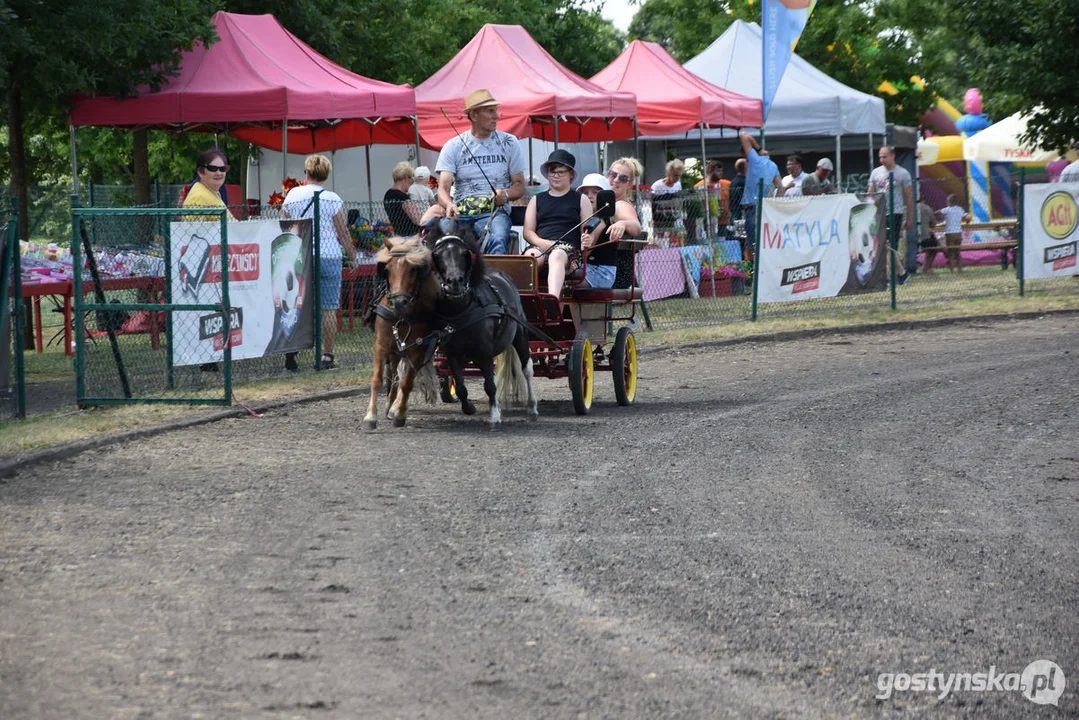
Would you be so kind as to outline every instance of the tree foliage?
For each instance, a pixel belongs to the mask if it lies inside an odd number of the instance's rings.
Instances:
[[[962,61],[970,71],[985,100],[986,111],[995,121],[1022,110],[1032,115],[1028,125],[1028,138],[1035,145],[1063,150],[1079,142],[1079,86],[1074,42],[1079,35],[1079,0],[1039,0],[1018,4],[1001,0],[980,0],[976,3],[947,0],[945,6],[948,23],[954,30],[954,37],[965,38]]]

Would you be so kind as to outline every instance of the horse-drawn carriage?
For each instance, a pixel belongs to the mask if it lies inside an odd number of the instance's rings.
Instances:
[[[399,427],[404,424],[408,397],[423,368],[433,368],[440,378],[442,400],[460,402],[466,415],[476,412],[464,385],[465,376],[482,376],[491,407],[491,426],[502,422],[497,390],[514,387],[527,392],[529,413],[534,420],[538,415],[533,376],[568,379],[576,414],[587,414],[592,407],[595,372],[611,370],[617,404],[629,405],[636,399],[638,363],[634,332],[641,291],[634,281],[634,255],[642,240],[618,240],[619,269],[613,289],[596,289],[583,284],[584,268],[570,277],[560,297],[547,291],[533,256],[486,256],[478,254],[479,243],[472,236],[442,235],[426,241],[394,239],[378,256],[380,272],[386,279],[390,290],[376,309],[375,371],[371,383],[372,394],[364,426],[370,430],[377,426],[377,397],[386,363],[399,378],[392,391],[389,415]],[[505,355],[495,380],[495,357],[511,348]],[[614,323],[625,323],[614,331]]]

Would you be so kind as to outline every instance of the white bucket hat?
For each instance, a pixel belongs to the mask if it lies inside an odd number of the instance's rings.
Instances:
[[[586,188],[595,187],[601,190],[610,190],[610,186],[607,178],[600,174],[596,173],[588,173],[583,179],[580,186],[576,189],[580,192]]]

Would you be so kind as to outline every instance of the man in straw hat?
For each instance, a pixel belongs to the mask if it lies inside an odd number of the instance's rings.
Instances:
[[[478,89],[466,95],[464,111],[471,124],[471,128],[448,141],[443,147],[436,166],[436,172],[440,173],[438,194],[439,202],[446,210],[446,216],[441,222],[443,232],[454,232],[456,224],[471,224],[477,236],[487,235],[484,251],[489,254],[505,254],[512,223],[509,212],[510,203],[525,194],[524,177],[526,165],[520,144],[514,136],[496,129],[499,118],[498,103],[487,89]]]

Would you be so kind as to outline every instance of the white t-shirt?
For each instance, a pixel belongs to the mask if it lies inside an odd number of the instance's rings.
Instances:
[[[495,189],[510,188],[512,175],[523,174],[526,169],[526,162],[518,139],[512,135],[497,130],[485,139],[480,140],[467,131],[449,140],[442,149],[436,167],[436,172],[448,171],[454,174],[454,203],[469,197],[491,197]]]
[[[1063,169],[1059,178],[1059,182],[1079,182],[1079,160],[1077,160],[1068,165]]]
[[[653,196],[659,196],[669,194],[674,194],[682,190],[682,186],[680,182],[676,183],[673,187],[666,184],[666,178],[661,178],[652,184],[652,190]]]
[[[887,209],[889,186],[889,173],[894,173],[894,214],[901,215],[905,214],[907,210],[905,188],[912,188],[912,180],[909,172],[901,166],[896,165],[891,172],[882,165],[878,165],[871,173],[869,183],[870,192],[880,193]]]
[[[945,233],[950,234],[961,233],[962,229],[961,225],[966,212],[962,207],[956,206],[946,206],[939,211],[945,217]]]
[[[315,191],[324,190],[319,197],[320,229],[319,237],[320,243],[320,256],[324,259],[336,259],[342,257],[342,248],[336,233],[333,218],[344,206],[343,200],[334,192],[314,184],[304,184],[296,187],[289,191],[284,201],[282,210],[289,218],[314,218],[314,205],[313,201]]]
[[[799,197],[803,195],[802,190],[802,184],[808,175],[803,171],[799,176],[795,177],[789,174],[783,177],[781,181],[782,186],[787,189],[783,197]]]
[[[436,196],[433,190],[424,184],[414,182],[409,188],[408,193],[412,202],[422,213],[428,208],[435,204],[437,200]]]

